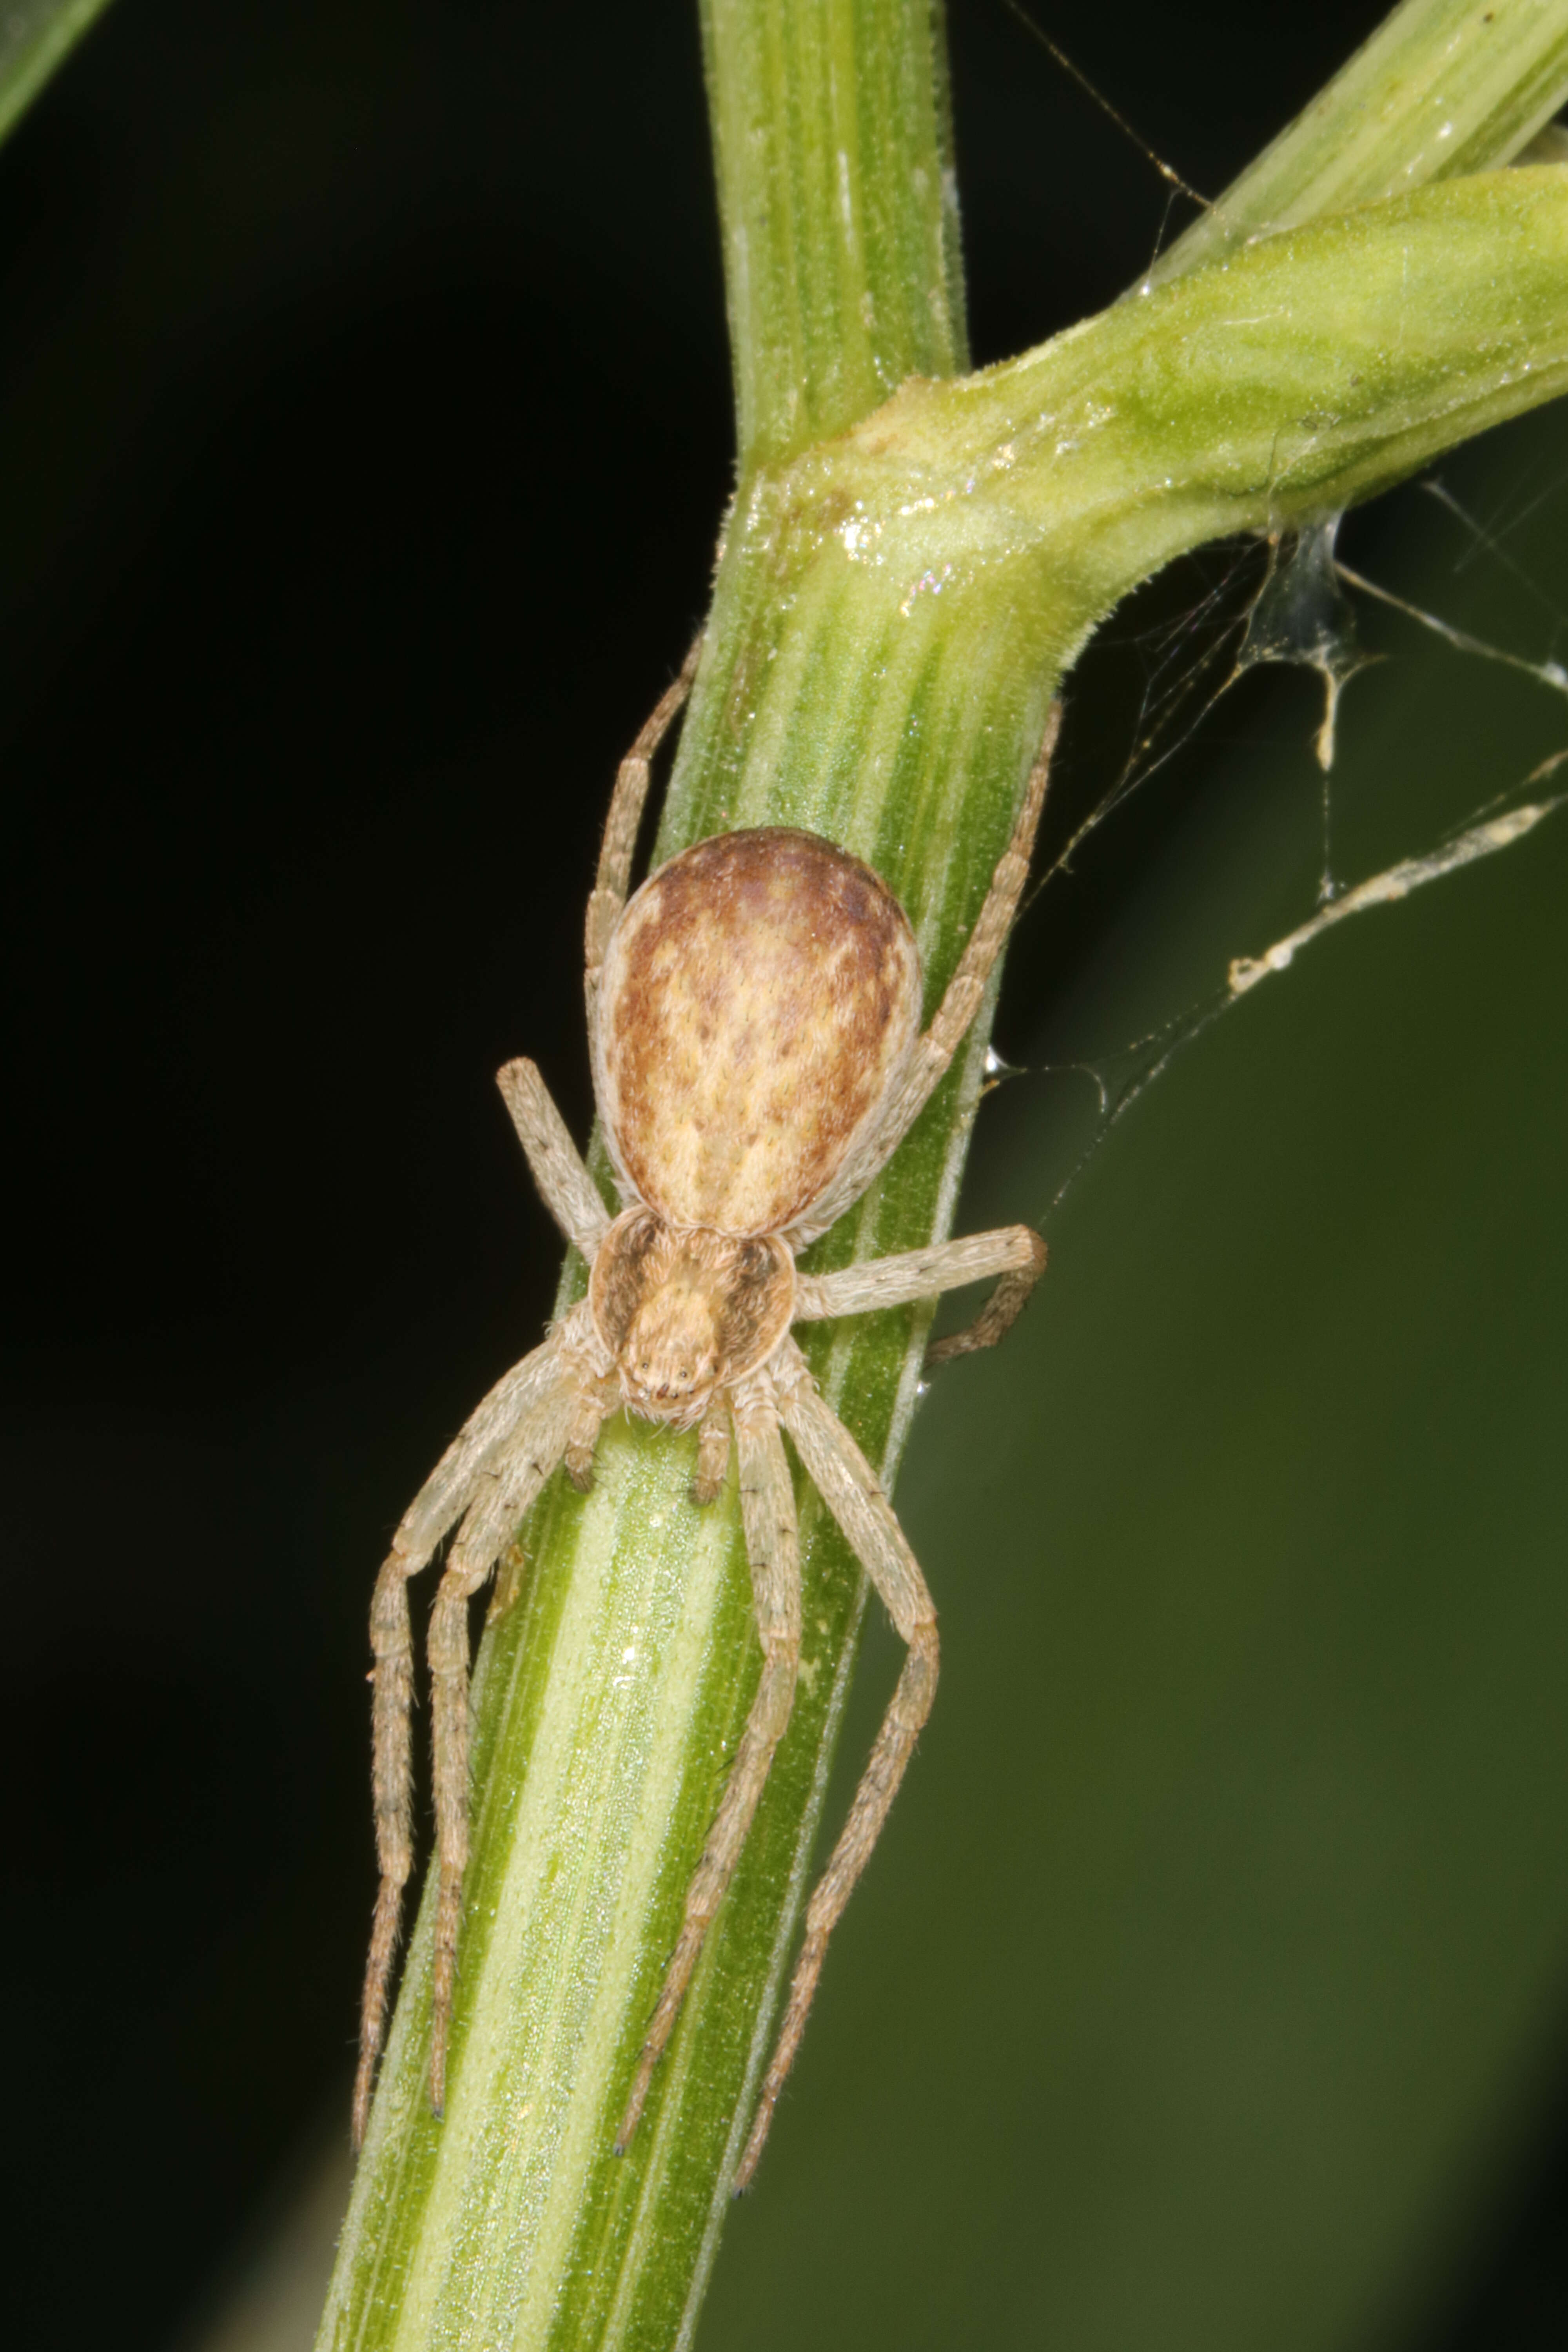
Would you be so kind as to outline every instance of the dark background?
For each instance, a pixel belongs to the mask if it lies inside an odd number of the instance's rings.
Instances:
[[[580,1136],[590,1115],[580,1024],[580,912],[613,766],[700,618],[731,455],[726,347],[694,10],[673,0],[571,11],[529,0],[273,1],[121,0],[0,153],[0,750],[6,783],[4,935],[12,1187],[3,1356],[7,1512],[5,2006],[12,2055],[4,2207],[18,2235],[5,2292],[17,2344],[162,2347],[197,2313],[264,2200],[346,2087],[373,1871],[366,1782],[365,1604],[382,1537],[447,1433],[547,1311],[557,1255],[489,1081],[508,1055],[532,1052]],[[1001,357],[1108,301],[1151,255],[1166,209],[1163,185],[994,0],[952,0],[955,103],[974,357]],[[1322,5],[1268,28],[1239,0],[1174,10],[1054,3],[1050,28],[1186,177],[1216,192],[1377,20],[1378,6]],[[1545,2101],[1502,2220],[1477,2220],[1445,2322],[1401,2352],[1558,2342],[1568,2299],[1568,2138]],[[1179,765],[1095,856],[1047,938],[1030,930],[1010,979],[1015,1031],[1103,937],[1185,779]],[[1119,694],[1113,653],[1082,688],[1089,715]]]

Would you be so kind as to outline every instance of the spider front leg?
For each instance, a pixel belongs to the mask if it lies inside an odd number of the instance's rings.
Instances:
[[[1029,1227],[1010,1229],[1028,1249],[1027,1258],[1004,1274],[978,1315],[969,1325],[928,1347],[923,1363],[927,1370],[968,1353],[982,1351],[999,1343],[1021,1313],[1048,1261],[1045,1241]]]
[[[693,1969],[746,1839],[777,1747],[790,1719],[799,1664],[801,1619],[798,1538],[792,1484],[770,1380],[765,1370],[746,1380],[733,1395],[742,1519],[752,1584],[756,1626],[764,1658],[761,1679],[719,1809],[687,1893],[684,1919],[647,2035],[615,2146],[623,2152],[639,2119],[655,2067],[673,2029]]]
[[[497,1082],[525,1152],[540,1194],[563,1234],[591,1263],[611,1219],[537,1067],[530,1059],[520,1057],[508,1063],[497,1073]]]
[[[854,1265],[821,1277],[802,1277],[797,1284],[795,1316],[798,1320],[826,1319],[903,1305],[993,1276],[1000,1276],[994,1291],[973,1323],[927,1349],[926,1368],[999,1343],[1021,1311],[1046,1266],[1048,1256],[1044,1240],[1032,1229],[1020,1224]]]
[[[784,2021],[733,2187],[737,2196],[750,2185],[767,2137],[776,2102],[796,2053],[823,1965],[827,1941],[874,1847],[934,1697],[940,1659],[936,1616],[931,1596],[874,1472],[849,1433],[819,1394],[796,1345],[788,1339],[774,1364],[781,1415],[805,1467],[864,1567],[908,1649],[906,1661],[842,1832],[808,1906],[805,1933]]]
[[[678,678],[664,694],[619,766],[606,821],[594,890],[589,898],[585,924],[585,990],[591,1043],[596,1028],[599,976],[611,933],[626,902],[640,821],[650,783],[652,759],[690,692],[704,641],[700,635],[691,646]]]
[[[731,1412],[722,1396],[717,1396],[710,1405],[700,1425],[697,1465],[691,1486],[692,1501],[700,1507],[710,1505],[718,1498],[727,1475],[731,1444]]]

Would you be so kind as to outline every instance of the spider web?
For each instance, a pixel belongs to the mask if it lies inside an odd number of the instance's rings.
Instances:
[[[1523,841],[1568,801],[1568,710],[1562,744],[1448,824],[1391,861],[1355,874],[1342,870],[1335,845],[1339,810],[1334,759],[1342,740],[1355,742],[1356,703],[1340,709],[1346,686],[1374,662],[1405,662],[1421,637],[1443,646],[1457,660],[1485,663],[1512,676],[1521,694],[1547,693],[1568,704],[1568,670],[1553,648],[1568,646],[1568,615],[1510,544],[1543,508],[1567,506],[1568,468],[1542,483],[1514,482],[1497,515],[1483,523],[1439,478],[1394,495],[1440,508],[1461,538],[1454,578],[1482,563],[1494,567],[1551,642],[1543,657],[1485,638],[1338,557],[1339,516],[1287,539],[1220,550],[1204,590],[1173,618],[1123,640],[1142,659],[1143,683],[1130,745],[1113,779],[1070,827],[1030,898],[1056,893],[1081,868],[1097,836],[1211,725],[1215,709],[1246,676],[1267,664],[1310,670],[1321,685],[1321,719],[1314,735],[1320,852],[1316,888],[1292,923],[1259,945],[1240,938],[1215,943],[1213,983],[1143,1032],[1108,1050],[1035,1063],[1026,1074],[1089,1087],[1092,1108],[1088,1135],[1056,1181],[1036,1223],[1046,1225],[1121,1120],[1186,1051],[1258,986],[1290,971],[1303,953],[1343,923],[1401,901]],[[1365,651],[1357,625],[1366,613],[1392,616],[1387,650]],[[991,1084],[1026,1075],[992,1055],[986,1068]],[[1300,792],[1287,773],[1279,789]]]
[[[1568,741],[1421,846],[1352,879],[1341,874],[1336,856],[1335,759],[1343,691],[1372,663],[1402,656],[1362,649],[1356,601],[1393,612],[1460,656],[1496,665],[1568,702],[1568,669],[1552,655],[1538,659],[1476,635],[1346,564],[1335,551],[1342,517],[1335,515],[1297,534],[1261,544],[1254,539],[1187,560],[1206,576],[1202,593],[1175,615],[1131,639],[1143,668],[1137,719],[1120,772],[1069,828],[1026,904],[1063,888],[1104,829],[1208,728],[1215,709],[1247,674],[1269,664],[1307,668],[1321,680],[1323,709],[1315,736],[1321,849],[1315,899],[1294,924],[1260,947],[1229,946],[1215,957],[1215,983],[1110,1053],[1037,1063],[1031,1073],[988,1055],[986,1087],[1024,1076],[1069,1076],[1091,1088],[1095,1112],[1088,1139],[1057,1183],[1036,1223],[1046,1224],[1122,1118],[1184,1052],[1258,985],[1289,971],[1305,950],[1343,922],[1401,900],[1521,841],[1568,799]],[[1485,523],[1437,477],[1394,496],[1431,501],[1447,511],[1464,537],[1454,577],[1486,561],[1514,583],[1559,646],[1568,648],[1568,614],[1509,545],[1534,516],[1563,496],[1568,470],[1555,466],[1542,483],[1521,475]],[[1058,44],[1023,0],[999,0],[1003,9],[1164,184],[1164,204],[1152,258],[1163,248],[1176,205],[1208,202]],[[1556,125],[1547,134],[1555,158],[1564,135]]]

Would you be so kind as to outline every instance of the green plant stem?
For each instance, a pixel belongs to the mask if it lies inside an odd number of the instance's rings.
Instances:
[[[1230,531],[1288,529],[1387,488],[1446,448],[1568,387],[1568,173],[1540,166],[1474,176],[1264,240],[1131,304],[1122,304],[1021,358],[951,385],[912,383],[858,429],[783,470],[774,486],[773,541],[803,550],[788,627],[799,631],[801,599],[858,572],[876,576],[890,612],[943,602],[942,645],[964,629],[973,590],[982,604],[1031,602],[1036,655],[1065,665],[1117,599],[1172,555]]]
[[[940,152],[942,105],[925,8],[724,0],[706,18],[747,467],[727,529],[704,656],[659,836],[659,856],[728,824],[801,822],[846,842],[881,869],[911,911],[935,995],[975,915],[1060,671],[1115,599],[1170,554],[1228,530],[1285,526],[1366,493],[1483,425],[1552,394],[1568,372],[1568,181],[1549,170],[1446,185],[1253,247],[975,379],[914,383],[869,415],[889,354],[917,347],[945,304],[950,351],[963,348],[925,163]],[[689,2341],[791,1947],[862,1609],[859,1576],[812,1495],[801,1494],[806,1633],[797,1707],[736,1880],[710,1938],[638,2134],[623,2159],[611,2147],[645,2024],[758,1671],[732,1491],[707,1513],[690,1506],[691,1441],[617,1423],[605,1433],[594,1494],[549,1493],[527,1534],[532,1570],[522,1601],[488,1635],[475,1677],[475,1833],[445,2120],[427,2112],[429,1906],[416,1936],[320,2342],[325,2347],[664,2346]],[[822,1246],[821,1264],[912,1245],[947,1229],[981,1076],[989,1014],[884,1180]],[[890,1477],[913,1410],[925,1316],[906,1312],[817,1333],[813,1367],[871,1458]],[[877,203],[842,135],[856,89],[910,90],[922,72],[930,103],[900,110],[903,151],[876,150]],[[842,364],[828,324],[863,276],[876,329]],[[763,92],[767,67],[776,136],[736,139]],[[768,268],[735,284],[754,232],[775,240]],[[787,352],[796,396],[780,395],[767,357]],[[838,437],[803,444],[832,415]]]
[[[427,1905],[416,1931],[320,2340],[325,2346],[668,2344],[693,2325],[798,1907],[862,1608],[859,1577],[813,1499],[803,1497],[803,1560],[810,1600],[795,1713],[730,1898],[710,1937],[638,2134],[624,2159],[609,2152],[633,2062],[758,1668],[733,1492],[704,1514],[690,1507],[691,1443],[619,1423],[605,1433],[592,1496],[551,1494],[528,1533],[532,1571],[524,1600],[487,1638],[475,1677],[474,1838],[447,2113],[437,2125],[426,2105],[430,1923]],[[784,453],[868,412],[910,373],[957,364],[964,354],[938,17],[924,0],[814,7],[714,1],[704,18],[743,452]],[[941,781],[946,744],[937,740],[896,779],[873,770],[840,794],[837,832],[903,836],[879,859],[917,918],[933,985],[946,978],[985,882],[984,855],[956,837],[963,796],[942,792],[900,824],[888,785]],[[984,1045],[974,1045],[900,1159],[900,1181],[871,1197],[831,1242],[840,1255],[918,1243],[950,1219],[964,1128],[977,1095]],[[824,1333],[813,1360],[873,1455],[889,1467],[911,1409],[922,1315]],[[681,751],[682,774],[719,774],[709,751],[725,728],[717,635]],[[1019,779],[1005,754],[989,776],[997,845]],[[725,569],[746,571],[756,542],[737,517]],[[707,799],[687,784],[690,825],[708,831]]]
[[[1139,287],[1161,285],[1259,236],[1409,192],[1427,183],[1485,171],[1511,160],[1568,100],[1568,0],[1405,0],[1306,109],[1146,272]]]
[[[967,354],[941,6],[914,0],[700,0],[724,252],[742,471],[839,431],[878,405],[910,375],[946,376],[963,369]]]

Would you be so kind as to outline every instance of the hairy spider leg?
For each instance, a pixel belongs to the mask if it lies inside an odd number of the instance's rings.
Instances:
[[[978,1352],[998,1344],[1017,1318],[1047,1265],[1048,1254],[1043,1239],[1029,1227],[1006,1228],[1009,1237],[1024,1255],[1021,1262],[1004,1273],[991,1295],[971,1324],[929,1346],[923,1362],[927,1370],[967,1354]],[[943,1281],[942,1287],[957,1286],[949,1279]]]
[[[993,968],[1005,942],[1026,886],[1063,714],[1059,698],[1050,707],[1037,757],[1029,776],[1012,837],[996,867],[984,903],[940,1006],[917,1049],[914,1067],[906,1082],[910,1107],[899,1111],[903,1123],[885,1147],[889,1153],[940,1081],[977,1013]]]
[[[434,1738],[434,1789],[437,1830],[438,1893],[434,1960],[430,2095],[433,2110],[442,2113],[463,1884],[469,1853],[468,1601],[511,1545],[516,1529],[582,1426],[583,1391],[570,1373],[542,1397],[534,1412],[520,1424],[494,1468],[492,1490],[473,1503],[455,1541],[432,1610],[428,1640]]]
[[[807,1472],[882,1600],[909,1653],[843,1830],[807,1908],[805,1927],[785,2014],[733,2186],[737,2196],[749,2186],[766,2139],[778,2096],[796,2054],[818,1980],[828,1939],[873,1849],[933,1700],[940,1664],[935,1604],[876,1475],[847,1429],[819,1394],[796,1343],[787,1339],[772,1368],[783,1421]]]
[[[526,1155],[538,1192],[561,1230],[590,1263],[612,1220],[535,1064],[525,1056],[510,1061],[498,1072],[496,1081]]]
[[[1026,880],[1061,721],[1060,699],[1053,701],[1007,848],[994,869],[987,895],[958,964],[929,1027],[915,1044],[898,1082],[891,1087],[878,1114],[818,1202],[814,1203],[791,1236],[799,1245],[825,1232],[860,1197],[902,1140],[944,1075],[974,1017],[1014,919]]]
[[[407,1596],[408,1581],[425,1568],[449,1528],[469,1507],[480,1484],[510,1440],[534,1419],[563,1381],[560,1338],[552,1336],[496,1383],[456,1437],[403,1517],[374,1587],[371,1614],[373,1705],[373,1781],[379,1883],[363,1999],[360,2053],[353,2103],[353,2145],[363,2142],[376,2062],[384,2032],[388,1980],[399,1934],[403,1891],[412,1865],[411,1773],[412,1646]]]
[[[717,1814],[688,1889],[683,1921],[643,2047],[615,2147],[623,2152],[640,2116],[653,2073],[676,2021],[697,1958],[739,1858],[792,1710],[800,1657],[801,1613],[798,1534],[792,1483],[768,1373],[765,1370],[739,1381],[731,1392],[743,1529],[752,1584],[755,1624],[763,1656],[761,1678]]]
[[[384,2032],[389,1977],[399,1935],[403,1895],[412,1862],[411,1776],[412,1645],[407,1597],[408,1562],[395,1549],[379,1571],[370,1615],[373,1654],[373,1777],[374,1825],[379,1880],[362,2002],[359,2058],[353,2095],[352,2134],[355,2149],[363,2143],[375,2067]]]
[[[605,824],[595,887],[588,902],[585,919],[585,990],[590,1045],[596,1034],[599,979],[612,931],[626,902],[638,830],[650,783],[652,760],[690,692],[704,641],[700,634],[689,648],[679,677],[664,694],[619,766]]]
[[[701,1507],[715,1501],[722,1488],[727,1473],[731,1446],[731,1415],[724,1394],[716,1392],[700,1425],[697,1465],[691,1486],[692,1501]]]
[[[795,1321],[828,1319],[909,1304],[992,1276],[1000,1276],[995,1289],[972,1324],[927,1349],[926,1367],[998,1344],[1016,1318],[1047,1264],[1046,1243],[1030,1228],[1019,1225],[958,1238],[910,1252],[851,1265],[823,1276],[797,1278]]]

